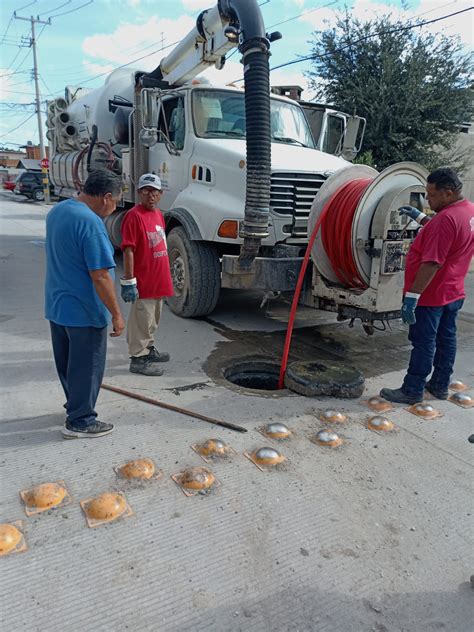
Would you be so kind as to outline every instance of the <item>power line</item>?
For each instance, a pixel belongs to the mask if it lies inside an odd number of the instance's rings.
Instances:
[[[270,25],[268,29],[276,27],[294,20],[314,12],[333,5],[339,1],[337,0],[333,0],[327,4],[304,11],[297,15],[277,23]]]
[[[67,0],[66,2],[58,6],[43,13],[40,13],[39,16],[42,15],[46,15],[49,13],[51,13],[67,5],[71,4],[72,0]]]
[[[88,1],[78,7],[75,8],[69,11],[53,15],[50,16],[50,19],[71,13],[76,11],[94,2],[94,0],[88,0]]]
[[[32,117],[36,115],[36,112],[34,112],[18,125],[7,132],[1,135],[0,134],[0,138],[4,138],[18,129],[28,122]]]
[[[181,39],[168,45],[160,49],[155,50],[148,54],[116,67],[112,72],[121,68],[123,68],[156,54],[179,43],[180,43]],[[84,84],[94,80],[102,76],[110,74],[110,70],[105,72],[101,73],[92,77],[86,81],[82,82]]]
[[[2,41],[0,43],[2,43],[4,42],[9,29],[13,21],[13,13],[10,18],[10,20],[2,37]]]
[[[37,0],[33,0],[33,1],[16,10],[17,12],[21,11],[34,4],[36,4]]]
[[[338,48],[335,52],[339,52],[354,45],[375,37],[392,33],[400,32],[409,30],[438,22],[454,16],[459,15],[474,9],[474,7],[468,7],[468,8],[437,18],[419,23],[401,27],[398,27],[381,31],[367,35]],[[322,55],[316,55],[314,54],[298,58],[298,59],[283,63],[270,69],[271,71],[306,61],[309,61],[318,58],[323,58],[333,54],[333,52]],[[242,81],[243,79],[237,80]]]
[[[30,71],[25,70],[21,71],[8,73],[1,75],[0,74],[0,78],[9,77],[18,74],[23,74],[28,72]]]

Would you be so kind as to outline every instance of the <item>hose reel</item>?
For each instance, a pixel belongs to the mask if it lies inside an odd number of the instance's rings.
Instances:
[[[323,185],[314,200],[309,219],[308,233],[310,234],[324,209],[327,211],[315,240],[311,253],[314,265],[312,287],[313,306],[337,312],[340,319],[358,318],[371,326],[374,320],[387,320],[398,317],[402,298],[403,278],[405,255],[419,228],[418,224],[399,215],[398,208],[403,205],[410,204],[422,209],[427,170],[416,163],[405,162],[393,165],[380,173],[370,167],[362,165],[351,165],[329,177]]]

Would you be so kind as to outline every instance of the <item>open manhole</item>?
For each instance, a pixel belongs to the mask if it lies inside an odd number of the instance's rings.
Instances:
[[[224,378],[233,384],[246,389],[270,391],[274,391],[278,390],[279,373],[280,369],[278,364],[266,361],[246,361],[236,363],[231,366],[224,369],[223,374]]]

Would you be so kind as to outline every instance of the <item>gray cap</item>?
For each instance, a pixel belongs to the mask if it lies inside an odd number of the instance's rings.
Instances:
[[[142,175],[139,180],[138,186],[138,190],[139,190],[147,186],[154,188],[161,191],[162,190],[162,186],[160,178],[154,174],[148,173]]]

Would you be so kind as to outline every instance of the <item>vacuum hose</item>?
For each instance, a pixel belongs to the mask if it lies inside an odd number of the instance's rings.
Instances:
[[[258,252],[262,239],[268,236],[268,226],[270,206],[271,166],[271,133],[269,59],[270,42],[267,36],[262,15],[257,0],[218,0],[219,11],[233,24],[239,25],[241,36],[239,51],[242,55],[245,81],[246,149],[247,174],[246,179],[246,198],[243,224],[239,235],[243,238],[239,259],[239,264],[242,269],[249,269]]]
[[[244,216],[244,220],[240,234],[244,241],[241,247],[239,262],[241,268],[248,269],[257,255],[262,239],[268,236],[271,176],[271,140],[270,99],[268,47],[259,41],[259,46],[244,54],[243,61],[245,69],[246,150],[247,157],[246,196]]]

